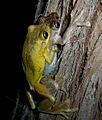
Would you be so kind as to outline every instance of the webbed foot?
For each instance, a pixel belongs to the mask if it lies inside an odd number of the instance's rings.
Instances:
[[[49,100],[46,99],[42,101],[38,106],[38,110],[43,113],[57,115],[61,115],[67,119],[68,120],[69,119],[67,113],[74,112],[75,112],[79,109],[77,108],[69,108],[68,103],[67,101],[63,102],[64,103],[61,102],[54,104],[49,101]]]

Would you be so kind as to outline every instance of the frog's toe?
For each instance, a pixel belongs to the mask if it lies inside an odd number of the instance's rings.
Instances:
[[[69,120],[69,117],[65,114],[67,113],[62,113],[59,115],[61,115],[68,120]]]
[[[68,120],[69,120],[68,114],[66,113],[75,112],[79,109],[77,108],[68,109],[70,108],[67,109],[64,109],[63,112],[60,113],[60,115],[61,115],[67,119]]]
[[[78,111],[78,108],[66,108],[68,109],[64,109],[63,112],[67,112],[67,113],[71,112],[75,112]]]

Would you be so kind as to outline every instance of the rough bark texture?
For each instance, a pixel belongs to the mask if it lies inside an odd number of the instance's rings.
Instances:
[[[39,0],[39,5],[44,6],[45,8],[44,14],[46,15],[52,12],[56,11],[59,15],[61,19],[61,25],[59,33],[62,37],[62,43],[66,44],[63,48],[62,55],[62,61],[61,61],[57,75],[56,74],[55,79],[60,85],[67,93],[67,95],[65,95],[60,92],[59,92],[58,96],[57,96],[59,100],[63,98],[63,102],[67,99],[71,100],[70,101],[70,108],[78,107],[78,111],[74,113],[70,113],[69,116],[69,120],[102,120],[102,1],[100,0],[48,0],[47,4],[43,4],[43,0]],[[66,119],[61,116],[46,115],[41,113],[39,119],[42,120],[62,120]],[[29,114],[28,120],[29,119],[30,120],[34,119],[34,117],[33,112],[27,109],[26,107],[25,113]],[[40,13],[44,13],[41,11],[42,7],[38,7],[36,13],[35,20],[35,22]],[[26,112],[27,110],[30,112]],[[21,119],[24,120],[24,118]]]
[[[59,84],[66,90],[67,94],[67,96],[63,96],[63,101],[68,98],[70,101],[70,107],[73,107],[78,106],[78,112],[69,114],[69,119],[72,120],[101,120],[102,118],[102,5],[101,1],[97,0],[61,0],[52,0],[48,0],[48,5],[46,10],[46,14],[50,13],[55,11],[59,13],[61,20],[61,26],[60,33],[62,36],[62,42],[66,43],[63,49],[62,58],[62,59],[59,70],[56,76],[56,80],[58,80]],[[46,119],[53,120],[61,120],[65,119],[60,116],[55,117],[53,116],[45,115],[41,115],[40,119],[43,120],[48,120]],[[68,43],[73,41],[73,39],[77,41],[79,41],[75,43],[71,44]],[[62,96],[61,92],[60,94],[59,92],[60,96]]]

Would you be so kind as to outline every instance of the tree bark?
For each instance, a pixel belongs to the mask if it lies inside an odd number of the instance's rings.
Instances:
[[[64,96],[60,91],[59,96],[60,94],[59,100],[62,95],[63,95],[63,101],[67,99],[71,100],[70,101],[70,107],[75,108],[73,107],[78,106],[78,110],[76,113],[72,113],[69,115],[69,119],[72,120],[101,120],[102,118],[102,2],[98,0],[87,0],[89,1],[81,0],[53,0],[51,1],[49,0],[47,5],[46,14],[57,11],[56,12],[60,15],[61,21],[61,26],[60,33],[62,36],[62,40],[65,44],[62,54],[62,60],[60,64],[59,70],[55,78],[55,80],[59,83],[61,87],[65,89],[68,95]],[[46,119],[53,120],[61,120],[65,119],[60,116],[55,117],[50,115],[51,116],[42,114],[40,118],[42,120],[48,120]],[[74,43],[73,40],[77,42]]]
[[[46,15],[52,12],[57,12],[59,15],[61,19],[61,24],[60,28],[59,33],[61,36],[61,42],[66,45],[64,45],[62,53],[62,59],[59,68],[58,72],[55,77],[55,80],[58,82],[62,89],[64,89],[67,93],[67,95],[61,92],[57,95],[58,99],[64,101],[68,99],[70,100],[70,108],[78,107],[78,111],[74,113],[70,113],[69,116],[69,120],[102,120],[102,1],[100,0],[50,0],[45,4],[43,4],[43,0],[39,0],[39,1],[38,5],[42,5],[37,7],[35,19],[35,22],[37,18],[42,12],[45,16]],[[57,115],[58,116],[43,114],[41,112],[39,119],[42,120],[62,120],[66,119],[61,116]],[[29,114],[31,115],[29,120],[34,118],[34,114]],[[42,7],[44,8],[42,11]],[[29,112],[32,113],[32,111]],[[29,113],[28,111],[27,114]]]

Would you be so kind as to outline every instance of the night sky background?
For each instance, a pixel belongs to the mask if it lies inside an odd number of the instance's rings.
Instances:
[[[17,0],[11,1],[7,0],[9,1],[3,1],[3,4],[1,4],[2,9],[1,12],[2,12],[1,17],[2,22],[1,23],[1,32],[2,30],[1,36],[1,40],[0,38],[1,44],[1,63],[1,74],[0,81],[1,79],[0,88],[0,107],[1,111],[0,115],[2,115],[1,117],[1,119],[3,115],[3,120],[8,120],[10,119],[15,105],[17,94],[18,89],[22,87],[22,82],[24,78],[24,74],[22,69],[21,60],[22,48],[25,38],[27,31],[27,27],[32,24],[33,24],[35,12],[36,7],[38,0]]]

